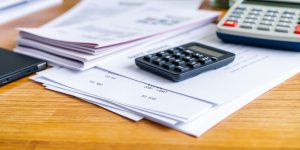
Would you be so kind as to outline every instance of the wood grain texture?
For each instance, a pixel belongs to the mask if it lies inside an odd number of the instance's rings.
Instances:
[[[94,150],[98,149],[105,150],[119,149],[126,150],[132,150],[141,149],[145,150],[152,149],[175,150],[175,149],[208,150],[277,150],[281,149],[292,150],[300,149],[300,74],[299,74],[261,96],[251,103],[235,113],[211,129],[201,137],[195,138],[182,133],[148,121],[143,121],[136,123],[121,117],[101,108],[69,96],[46,90],[40,85],[31,81],[27,77],[18,81],[0,88],[0,150],[61,150],[65,149],[74,150]],[[66,0],[63,5],[48,9],[6,24],[0,26],[0,46],[11,49],[15,46],[15,42],[18,35],[15,27],[37,27],[56,17],[68,9],[78,1]]]

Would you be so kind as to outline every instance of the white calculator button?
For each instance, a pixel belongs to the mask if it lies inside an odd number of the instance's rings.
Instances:
[[[296,13],[296,12],[291,10],[287,10],[282,13],[287,14],[295,15]]]
[[[292,20],[287,18],[282,18],[278,21],[280,22],[287,23],[292,23]]]
[[[244,14],[244,11],[236,10],[235,10],[231,13],[234,14]]]
[[[279,10],[275,9],[270,9],[266,12],[271,13],[279,13]]]
[[[241,6],[240,6],[235,9],[239,10],[243,10],[243,11],[247,10],[247,7]]]
[[[245,18],[250,19],[257,19],[261,16],[253,15],[249,15]]]
[[[289,28],[281,27],[276,27],[275,31],[277,32],[288,33],[290,29]]]
[[[249,23],[245,23],[241,25],[240,28],[249,29],[253,29],[254,28],[254,24]]]
[[[284,14],[280,17],[283,18],[293,19],[295,15],[288,14]]]
[[[264,25],[260,25],[256,28],[259,30],[270,31],[271,30],[271,26]]]
[[[257,22],[257,20],[255,19],[246,19],[248,20],[244,20],[243,23],[256,24]]]
[[[239,18],[231,17],[230,17],[226,20],[231,21],[238,22],[239,20]]]
[[[238,19],[242,18],[243,15],[233,14],[232,13],[229,17],[236,18],[240,18]]]
[[[252,8],[252,11],[257,11],[262,12],[264,10],[260,8]]]
[[[291,26],[291,24],[283,22],[280,22],[276,25],[282,27],[286,27],[290,28]]]
[[[265,21],[274,21],[278,18],[272,17],[267,16],[262,19]]]
[[[266,13],[265,16],[270,17],[278,17],[278,14],[276,13]]]
[[[249,15],[260,16],[261,14],[261,12],[255,11],[251,12],[250,11]]]
[[[263,21],[259,24],[264,25],[272,26],[273,24],[273,22],[269,21]]]

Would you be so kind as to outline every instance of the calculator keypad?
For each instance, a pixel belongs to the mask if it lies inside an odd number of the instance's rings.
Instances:
[[[240,6],[235,8],[231,13],[226,19],[222,26],[225,26],[231,28],[239,28],[247,30],[255,30],[267,32],[285,33],[300,34],[300,9],[299,11],[293,10],[285,10],[281,8],[256,8],[252,8],[252,6],[242,5]]]
[[[180,46],[168,49],[144,56],[139,57],[135,59],[136,65],[142,69],[171,80],[176,82],[185,80],[192,77],[196,76],[201,73],[211,70],[223,67],[228,64],[234,61],[235,57],[235,54],[222,50],[195,42],[191,42]]]
[[[183,48],[167,49],[169,50],[159,52],[155,54],[152,54],[144,56],[143,59],[147,62],[152,64],[158,67],[161,67],[167,70],[176,72],[181,73],[194,69],[198,68],[202,66],[207,65],[214,62],[218,60],[218,59],[192,50],[186,49],[182,47]]]

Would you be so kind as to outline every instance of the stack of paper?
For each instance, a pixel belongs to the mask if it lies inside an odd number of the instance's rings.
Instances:
[[[43,9],[49,7],[62,3],[62,0],[1,0],[0,3],[0,24],[2,24],[12,20],[29,14]]]
[[[85,0],[61,17],[39,29],[21,29],[21,36],[18,41],[16,52],[44,59],[64,67],[56,67],[39,73],[31,79],[43,84],[48,89],[71,95],[104,108],[133,120],[138,121],[144,118],[195,136],[199,136],[226,117],[252,100],[300,71],[299,53],[248,47],[244,46],[222,43],[216,36],[216,25],[206,25],[218,17],[218,13],[205,11],[187,10],[196,0],[168,0],[164,1],[150,0],[146,2],[142,0],[117,0],[113,1],[99,0]],[[135,65],[134,59],[141,56],[187,43],[195,41],[235,53],[237,57],[233,63],[225,67],[202,74],[191,79],[176,83],[142,70]]]
[[[216,30],[216,25],[209,25],[205,27],[197,27],[168,40],[132,48],[128,51],[121,52],[102,61],[98,67],[83,71],[76,71],[64,68],[54,68],[40,73],[32,79],[34,80],[43,83],[47,88],[53,90],[75,96],[86,101],[100,106],[133,120],[138,121],[144,118],[195,136],[199,136],[220,121],[252,100],[285,80],[300,71],[299,53],[295,52],[280,51],[229,44],[225,44],[218,40],[215,34]],[[162,49],[179,45],[193,41],[199,42],[213,46],[235,53],[237,56],[236,61],[226,67],[205,73],[191,79],[176,83],[170,81],[139,69],[134,63],[134,59],[138,56],[158,51]]]
[[[51,23],[42,28],[36,29],[21,29],[18,45],[16,52],[44,59],[59,65],[78,70],[84,70],[96,66],[103,57],[140,44],[147,42],[167,39],[173,36],[186,31],[196,26],[204,25],[211,22],[217,18],[219,14],[218,12],[190,10],[172,5],[167,7],[158,2],[153,2],[146,4],[136,1],[120,1],[129,3],[132,5],[125,5],[119,1],[105,2],[87,0],[82,2],[64,17],[60,22],[68,23],[68,25],[61,23]],[[100,15],[99,19],[89,17],[93,20],[83,20],[86,22],[71,24],[65,19],[76,12],[86,9],[93,4],[98,5],[98,10],[103,16]]]

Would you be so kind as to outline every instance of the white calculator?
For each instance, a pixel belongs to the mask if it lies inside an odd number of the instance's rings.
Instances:
[[[217,34],[220,39],[226,42],[256,46],[296,51],[300,51],[300,0],[243,0],[236,3],[219,23],[218,25]]]

